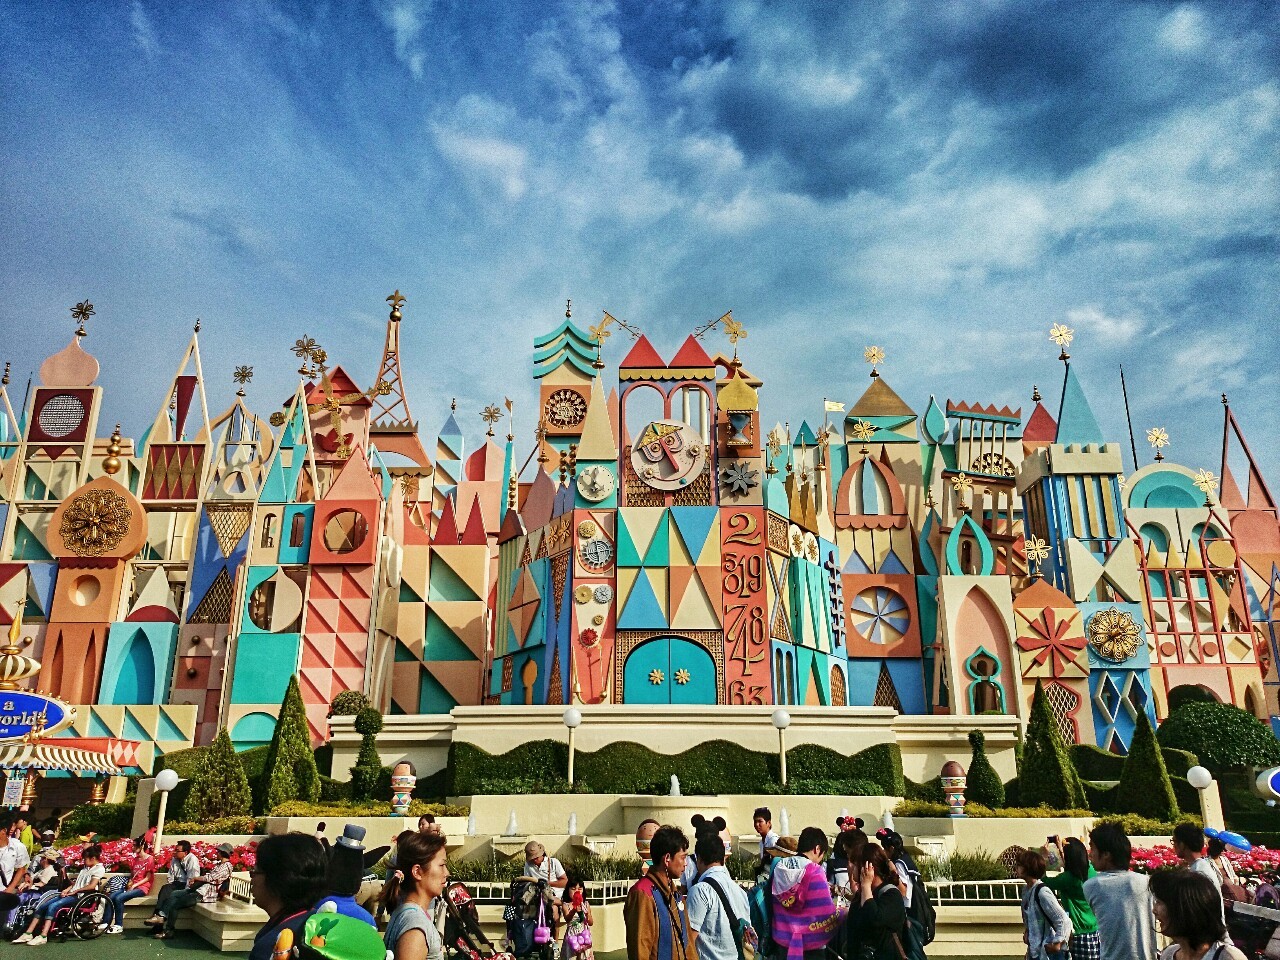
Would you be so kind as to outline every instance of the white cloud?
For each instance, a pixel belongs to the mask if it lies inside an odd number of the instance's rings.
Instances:
[[[1091,338],[1103,343],[1126,344],[1134,340],[1144,329],[1146,325],[1142,318],[1134,314],[1118,317],[1109,316],[1099,307],[1093,304],[1070,308],[1065,311],[1065,323],[1079,332],[1092,334]]]
[[[1160,40],[1168,47],[1180,53],[1191,53],[1203,48],[1208,40],[1207,28],[1203,16],[1198,8],[1190,4],[1185,4],[1178,7],[1165,18],[1160,31]]]
[[[135,44],[149,58],[153,57],[161,50],[154,27],[146,10],[140,0],[133,0],[130,11],[130,20]]]
[[[523,147],[496,137],[439,127],[434,131],[436,144],[441,153],[472,186],[478,193],[489,195],[495,186],[507,200],[514,201],[523,198],[528,188],[526,175],[527,153]]]
[[[392,31],[396,56],[409,70],[415,79],[421,79],[425,63],[425,56],[418,42],[424,26],[429,4],[420,0],[394,0],[394,2],[384,2],[379,7],[379,15],[383,23]]]

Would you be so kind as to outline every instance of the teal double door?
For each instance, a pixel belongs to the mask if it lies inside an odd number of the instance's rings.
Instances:
[[[663,704],[696,705],[717,703],[715,662],[705,648],[687,639],[672,636],[655,638],[638,645],[629,655],[624,666],[623,701],[628,704]]]

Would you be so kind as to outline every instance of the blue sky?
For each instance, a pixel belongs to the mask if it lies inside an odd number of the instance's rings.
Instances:
[[[16,3],[0,0],[0,343],[20,382],[73,331],[67,307],[87,296],[98,308],[86,346],[102,359],[107,418],[137,432],[153,417],[197,315],[212,407],[228,403],[234,364],[256,367],[250,397],[265,414],[294,388],[292,340],[308,332],[366,385],[380,356],[387,293],[405,292],[404,360],[415,414],[432,436],[455,395],[469,440],[480,435],[479,408],[506,395],[517,399],[518,433],[532,434],[531,337],[558,323],[567,297],[585,327],[605,309],[642,328],[667,357],[692,328],[731,309],[750,331],[741,355],[765,384],[766,419],[820,418],[823,396],[852,401],[867,383],[861,348],[875,342],[887,350],[886,379],[921,413],[930,396],[1028,406],[1033,381],[1055,405],[1062,372],[1046,330],[1059,321],[1076,328],[1075,364],[1108,435],[1125,440],[1117,367],[1124,363],[1136,427],[1166,426],[1172,460],[1217,471],[1224,389],[1278,488],[1280,457],[1273,440],[1280,354],[1280,20],[1272,3],[760,3],[624,2],[462,3],[439,0]],[[620,360],[626,336],[614,335],[605,359]]]

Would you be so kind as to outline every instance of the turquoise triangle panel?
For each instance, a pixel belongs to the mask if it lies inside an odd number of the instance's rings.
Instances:
[[[90,716],[89,731],[88,736],[93,737],[109,737],[116,738],[117,734],[113,731],[109,729],[97,713],[91,712]],[[150,739],[148,736],[142,739]]]
[[[616,565],[622,567],[640,567],[642,563],[633,538],[626,524],[624,511],[619,510],[616,514],[617,531],[616,538]]]
[[[1083,390],[1069,363],[1065,375],[1063,391],[1058,417],[1058,426],[1056,440],[1058,444],[1100,444],[1104,442],[1102,432]]]
[[[696,564],[718,515],[718,507],[685,506],[670,508],[670,514],[692,560]]]
[[[667,622],[648,576],[642,572],[637,578],[633,589],[624,608],[619,616],[617,624],[617,629],[659,629],[667,627]]]
[[[130,739],[144,741],[152,740],[150,734],[146,731],[127,708],[124,712],[124,718],[121,739]]]
[[[415,590],[409,585],[407,581],[402,580],[400,585],[399,596],[399,602],[404,603],[420,603],[424,601]]]
[[[160,742],[186,739],[164,709],[162,708],[159,712],[157,726],[156,740]]]
[[[478,599],[471,589],[448,565],[438,554],[430,566],[428,587],[429,591],[428,601],[474,601]]]
[[[424,669],[421,674],[419,696],[419,713],[448,713],[458,704],[441,684]]]
[[[669,529],[669,524],[665,515],[659,521],[652,540],[643,559],[643,567],[666,567],[670,564]]]
[[[423,660],[427,662],[436,661],[470,661],[476,659],[470,650],[454,632],[433,612],[429,610],[427,619],[423,649]]]

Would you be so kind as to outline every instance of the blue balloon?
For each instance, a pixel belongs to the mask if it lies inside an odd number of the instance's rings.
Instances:
[[[1252,848],[1252,844],[1241,834],[1229,831],[1223,831],[1218,833],[1218,837],[1223,843],[1236,848],[1244,852],[1249,852]]]

